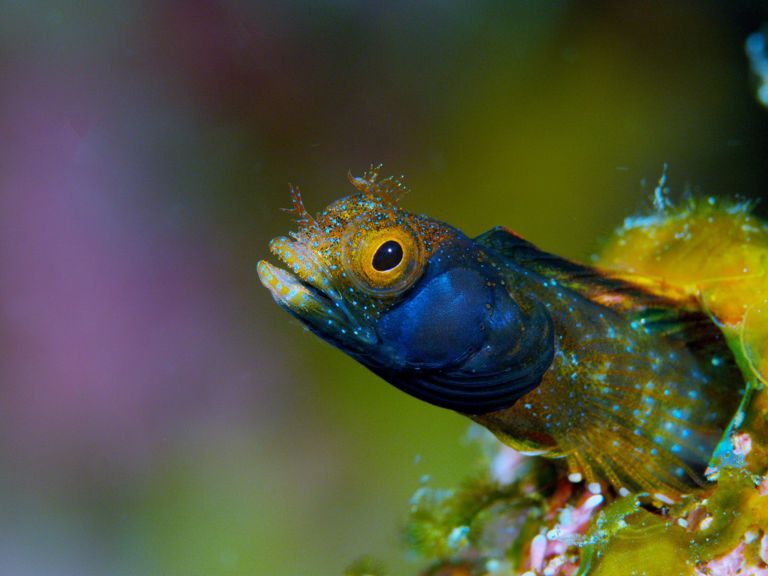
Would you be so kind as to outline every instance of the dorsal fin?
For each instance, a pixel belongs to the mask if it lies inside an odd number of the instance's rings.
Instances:
[[[683,338],[689,348],[711,353],[726,348],[721,332],[702,309],[700,301],[694,296],[677,287],[666,284],[661,280],[618,273],[577,263],[542,250],[505,227],[496,227],[473,239],[503,260],[546,278],[592,302],[608,308],[642,324],[646,330],[663,336]]]

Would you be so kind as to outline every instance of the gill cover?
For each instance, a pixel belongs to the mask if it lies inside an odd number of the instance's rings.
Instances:
[[[536,302],[516,300],[510,294],[503,276],[477,245],[457,230],[456,236],[433,254],[422,276],[398,304],[381,316],[377,328],[382,347],[376,353],[359,359],[372,370],[400,389],[431,404],[469,414],[486,413],[511,406],[519,398],[537,386],[553,361],[554,351],[553,323],[545,308]]]

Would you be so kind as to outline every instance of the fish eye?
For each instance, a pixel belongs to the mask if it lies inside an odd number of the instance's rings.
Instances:
[[[349,277],[360,290],[376,296],[385,297],[396,296],[410,287],[421,274],[423,267],[423,249],[417,236],[406,226],[398,225],[375,230],[370,230],[363,227],[354,227],[345,239],[342,252],[342,260]]]
[[[395,240],[388,240],[379,247],[373,256],[372,265],[374,269],[381,272],[385,272],[395,268],[403,261],[403,250],[401,245]]]

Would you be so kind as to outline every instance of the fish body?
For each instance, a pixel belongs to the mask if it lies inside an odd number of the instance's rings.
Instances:
[[[301,226],[292,236],[273,239],[270,250],[287,266],[286,270],[262,260],[258,266],[259,277],[278,303],[320,337],[352,356],[391,384],[424,401],[462,413],[491,430],[501,441],[517,449],[564,460],[571,477],[608,483],[615,488],[678,495],[700,486],[714,449],[742,400],[744,382],[721,330],[690,291],[655,278],[582,266],[542,251],[510,231],[498,227],[474,239],[445,223],[402,210],[397,200],[403,186],[394,178],[380,179],[376,170],[351,180],[358,192],[334,203],[314,219],[304,209],[297,194],[294,199]]]
[[[494,412],[471,416],[511,446],[521,450],[566,458],[571,474],[591,481],[607,480],[613,487],[678,494],[701,482],[703,472],[740,400],[744,383],[719,329],[700,309],[697,300],[680,291],[645,279],[631,280],[566,261],[542,251],[501,229],[476,238],[496,258],[504,262],[513,292],[521,291],[544,305],[552,321],[555,340],[553,360],[537,387],[510,407]]]

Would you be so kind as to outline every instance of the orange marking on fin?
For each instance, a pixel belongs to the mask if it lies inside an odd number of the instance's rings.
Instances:
[[[509,228],[505,226],[497,226],[497,228],[501,228],[504,232],[508,233],[513,236],[522,240],[526,240],[523,236]]]

